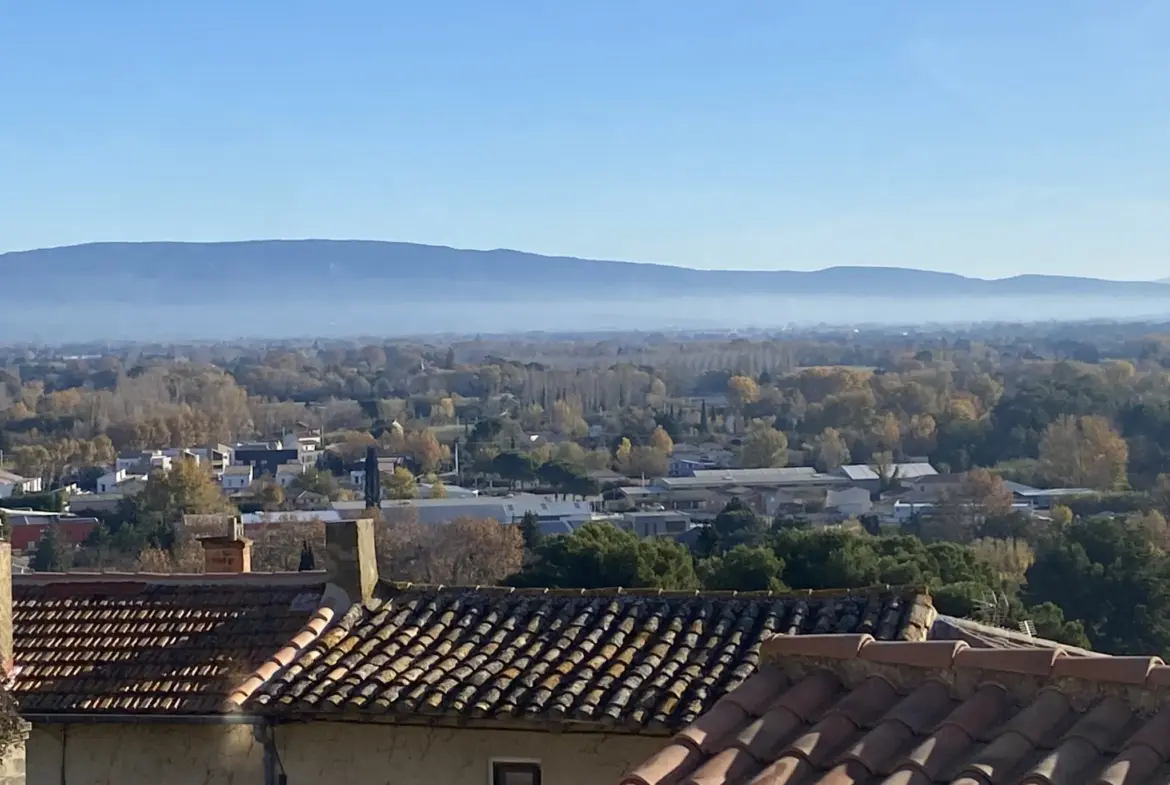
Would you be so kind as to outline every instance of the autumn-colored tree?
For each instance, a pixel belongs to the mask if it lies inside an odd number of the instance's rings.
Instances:
[[[206,556],[200,543],[187,532],[179,532],[169,549],[150,547],[143,550],[138,557],[136,570],[142,572],[174,573],[185,574],[200,574],[205,572]]]
[[[757,423],[753,425],[744,441],[741,453],[741,462],[744,468],[761,468],[782,467],[787,464],[788,454],[788,440],[785,434],[769,425]]]
[[[848,463],[850,459],[850,452],[847,444],[840,432],[834,428],[825,428],[813,441],[811,449],[817,468],[822,471],[830,471]]]
[[[737,375],[729,378],[727,389],[727,395],[729,403],[736,412],[742,413],[745,407],[759,400],[760,392],[759,387],[755,380],[749,376]]]
[[[1071,509],[1067,506],[1059,504],[1054,504],[1051,509],[1049,515],[1052,524],[1058,528],[1062,528],[1072,523],[1074,517]]]
[[[876,418],[870,428],[872,441],[878,451],[888,451],[892,452],[898,449],[901,443],[901,428],[897,418],[891,413],[887,412]]]
[[[284,488],[274,481],[267,478],[263,478],[254,482],[251,489],[252,494],[257,498],[267,512],[280,509],[285,502],[285,495]]]
[[[582,417],[580,406],[565,400],[559,400],[554,403],[551,411],[553,428],[556,432],[569,437],[578,438],[585,436],[588,432],[588,426]]]
[[[652,447],[665,455],[670,455],[673,451],[674,447],[674,443],[668,432],[660,425],[657,425],[651,435],[650,441]]]
[[[12,450],[10,455],[17,473],[27,477],[43,477],[48,471],[51,463],[52,457],[49,451],[45,446],[38,444],[32,445],[21,445]]]
[[[334,443],[330,447],[344,462],[351,463],[359,460],[365,456],[368,447],[378,443],[370,433],[359,431],[347,431],[340,434]]]
[[[402,466],[396,466],[391,474],[383,474],[382,486],[387,499],[402,500],[414,498],[417,494],[417,484],[414,476],[409,470]]]
[[[170,471],[158,470],[151,473],[142,492],[136,501],[141,516],[153,518],[164,523],[173,524],[181,521],[184,515],[203,515],[237,512],[236,508],[225,498],[208,470],[193,460],[178,460],[173,463]]]
[[[320,521],[305,521],[294,519],[290,516],[289,520],[279,520],[266,523],[253,535],[252,558],[252,567],[254,571],[270,572],[298,571],[304,543],[308,543],[311,551],[319,557],[324,553],[325,541],[325,524]]]
[[[438,424],[449,423],[455,421],[455,405],[452,397],[443,397],[432,407],[431,416],[432,421]]]
[[[397,517],[391,514],[376,530],[376,547],[381,575],[390,579],[433,584],[458,585],[496,585],[518,570],[523,562],[524,542],[520,527],[487,519],[458,518],[446,524],[422,525],[409,516]]]
[[[1097,416],[1073,417],[1063,414],[1046,428],[1040,443],[1040,463],[1043,474],[1052,482],[1068,487],[1081,487],[1099,490],[1111,490],[1125,486],[1129,446],[1112,428],[1106,419]]]
[[[960,493],[980,508],[986,516],[1005,515],[1011,512],[1014,499],[1001,477],[985,469],[979,468],[965,473],[960,488]]]
[[[1113,385],[1122,385],[1127,384],[1133,380],[1136,375],[1136,370],[1134,364],[1126,360],[1115,360],[1104,365],[1103,370],[1106,379]]]
[[[978,417],[978,411],[974,402],[968,398],[965,397],[951,398],[946,405],[946,414],[949,419],[959,421],[975,421]]]
[[[970,546],[976,558],[991,567],[1003,583],[1017,590],[1026,582],[1026,572],[1034,563],[1035,555],[1030,545],[1023,539],[1002,539],[982,538],[974,541]]]
[[[437,526],[429,557],[432,583],[469,586],[484,585],[499,585],[507,577],[520,569],[524,556],[524,542],[521,530],[515,525],[501,523],[494,520],[459,517],[444,525]]]
[[[614,457],[616,463],[619,467],[628,462],[633,448],[629,438],[623,437],[620,441],[615,451]]]
[[[1152,543],[1164,552],[1170,552],[1170,525],[1164,515],[1156,510],[1150,510],[1145,512],[1136,514],[1132,517],[1135,523],[1147,532]]]
[[[422,431],[414,432],[406,435],[404,441],[404,449],[415,462],[420,470],[427,473],[436,471],[444,457],[444,449],[438,441],[433,431],[427,429]]]
[[[921,533],[925,539],[965,543],[973,540],[981,523],[989,518],[1008,515],[1012,512],[1013,496],[1000,477],[984,469],[976,469],[966,473],[957,488],[944,494],[934,506],[923,523]]]
[[[628,455],[623,459],[619,458],[617,462],[617,470],[630,477],[660,477],[668,474],[669,462],[667,454],[654,447],[638,446],[632,448]]]
[[[902,434],[904,450],[909,454],[916,455],[927,455],[935,449],[937,441],[937,425],[934,417],[928,414],[916,414],[911,416],[908,426]]]

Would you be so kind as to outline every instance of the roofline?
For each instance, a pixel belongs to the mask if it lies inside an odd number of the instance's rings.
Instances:
[[[854,597],[876,594],[896,594],[906,597],[930,597],[928,588],[918,585],[899,585],[879,584],[853,588],[813,590],[809,589],[780,592],[764,591],[674,590],[643,588],[608,587],[588,589],[522,588],[484,585],[452,585],[400,582],[381,579],[378,587],[396,591],[470,591],[514,596],[581,597],[607,597],[628,596],[652,598],[745,599],[828,599]]]
[[[761,649],[761,665],[777,666],[791,676],[814,669],[829,669],[849,684],[856,685],[873,674],[905,679],[932,677],[951,684],[960,673],[974,673],[995,682],[1021,700],[1030,700],[1038,690],[1057,682],[1078,683],[1097,694],[1106,689],[1125,690],[1131,694],[1161,703],[1158,698],[1170,683],[1170,666],[1157,656],[1114,656],[1098,657],[1070,656],[1063,647],[975,648],[963,641],[945,640],[911,642],[901,641],[877,641],[869,634],[816,634],[798,636],[774,635],[763,642]]]
[[[268,718],[254,714],[233,713],[203,714],[129,713],[78,713],[74,712],[50,713],[22,713],[20,717],[30,722],[43,724],[92,723],[136,723],[215,725],[263,725],[271,722]]]
[[[341,621],[352,606],[352,602],[346,593],[335,584],[329,583],[325,587],[317,608],[302,628],[284,646],[269,657],[243,682],[231,692],[223,704],[225,711],[239,711],[252,695],[291,665],[303,651],[313,644],[328,630]]]
[[[186,585],[190,584],[211,585],[231,585],[242,584],[291,586],[323,584],[327,582],[327,574],[321,570],[300,572],[197,573],[108,572],[69,572],[65,573],[37,572],[15,574],[11,577],[15,586],[23,585],[38,586],[56,584],[83,583],[142,583],[166,585]]]

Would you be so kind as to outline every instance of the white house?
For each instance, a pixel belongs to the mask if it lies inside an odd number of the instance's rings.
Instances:
[[[293,463],[289,463],[278,466],[275,475],[275,479],[278,485],[283,488],[289,487],[296,478],[302,475],[308,470],[309,466],[304,463],[298,462]]]
[[[32,478],[27,478],[17,474],[0,469],[0,498],[8,498],[17,493],[29,494],[40,493],[43,489],[43,482],[40,477]]]
[[[253,467],[250,463],[245,465],[231,466],[226,467],[221,478],[221,487],[226,491],[231,492],[249,489],[253,481]]]
[[[860,487],[839,489],[829,489],[826,494],[825,503],[825,510],[850,517],[856,517],[871,513],[874,507],[869,491]]]
[[[113,471],[107,473],[98,478],[96,485],[97,493],[102,494],[113,493],[116,485],[126,479],[128,475],[126,468],[118,468]]]

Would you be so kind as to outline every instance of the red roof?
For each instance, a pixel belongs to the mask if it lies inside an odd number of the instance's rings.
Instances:
[[[957,641],[885,642],[866,635],[777,636],[764,644],[760,671],[667,743],[662,750],[621,780],[621,785],[928,785],[943,783],[977,785],[1162,785],[1170,780],[1170,667],[1157,657],[1073,657],[1051,648],[976,649]]]

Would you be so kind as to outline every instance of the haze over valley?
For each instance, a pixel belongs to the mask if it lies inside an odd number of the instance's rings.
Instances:
[[[813,272],[702,270],[663,265],[544,256],[508,250],[477,251],[407,243],[307,240],[212,243],[101,243],[0,254],[0,275],[17,298],[9,298],[0,313],[0,331],[7,341],[53,342],[86,339],[201,339],[418,334],[448,332],[486,332],[773,328],[791,325],[970,323],[974,322],[1162,318],[1170,313],[1170,288],[1163,284],[1033,275],[994,280],[903,268],[837,267]],[[46,270],[59,286],[44,286]]]

